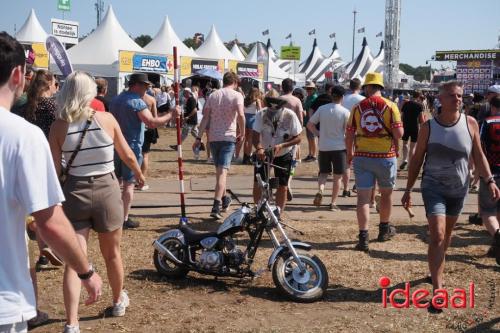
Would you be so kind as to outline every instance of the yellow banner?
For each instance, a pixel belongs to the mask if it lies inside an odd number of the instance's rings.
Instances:
[[[180,76],[190,76],[191,74],[191,66],[192,58],[190,57],[180,57],[180,63],[181,61],[180,68]]]
[[[229,60],[228,63],[228,71],[231,71],[235,73],[237,72],[237,67],[238,61],[236,60]]]
[[[44,43],[33,43],[31,46],[33,51],[35,55],[35,60],[33,65],[35,68],[44,69],[48,69],[49,65],[49,56]]]
[[[132,51],[119,51],[119,72],[133,72],[133,55],[136,53]]]

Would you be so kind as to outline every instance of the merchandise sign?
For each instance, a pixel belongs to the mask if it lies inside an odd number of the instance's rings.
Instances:
[[[69,0],[58,0],[58,10],[65,11],[70,11],[71,9],[71,1]]]
[[[500,49],[494,49],[492,50],[467,50],[445,51],[436,51],[435,60],[440,61],[446,61],[469,60],[495,60],[500,58]]]
[[[52,35],[56,36],[62,43],[74,44],[78,44],[79,23],[78,22],[62,20],[58,19],[51,19],[52,27]]]
[[[132,51],[119,51],[119,71],[122,72],[135,72],[133,71],[151,72],[163,74],[168,74],[170,68],[169,63],[167,56],[154,55],[150,54],[137,53]]]
[[[282,45],[281,50],[280,58],[284,60],[300,60],[301,51],[300,47],[294,46],[283,46]]]
[[[189,76],[199,70],[204,69],[212,69],[222,74],[224,71],[224,59],[216,60],[205,59],[186,57],[181,57],[180,74],[182,76]]]
[[[234,60],[229,60],[228,65],[228,70],[235,72],[238,76],[243,77],[249,77],[262,80],[264,77],[264,64],[260,63],[246,62],[242,62]]]

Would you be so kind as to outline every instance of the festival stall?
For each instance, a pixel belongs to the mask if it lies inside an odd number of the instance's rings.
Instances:
[[[127,87],[129,76],[134,72],[144,72],[148,74],[148,79],[155,85],[167,85],[172,83],[172,80],[167,75],[173,76],[173,60],[172,56],[168,56],[161,54],[142,53],[131,51],[121,50],[119,53],[119,64],[118,87]]]
[[[48,35],[43,28],[38,19],[34,10],[35,9],[31,9],[30,14],[20,29],[15,35],[15,37],[23,46],[26,52],[32,51],[35,55],[35,60],[33,66],[36,69],[49,69],[49,56],[45,45],[45,41]]]

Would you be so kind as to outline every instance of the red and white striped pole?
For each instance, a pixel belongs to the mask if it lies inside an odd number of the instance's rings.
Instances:
[[[177,145],[178,159],[178,173],[180,192],[181,216],[180,223],[187,222],[186,212],[185,207],[185,192],[183,176],[183,163],[182,152],[181,129],[181,119],[182,113],[179,113],[176,118]],[[178,60],[177,53],[177,47],[173,46],[174,68],[174,91],[176,107],[180,105],[179,89],[180,81],[180,77]]]

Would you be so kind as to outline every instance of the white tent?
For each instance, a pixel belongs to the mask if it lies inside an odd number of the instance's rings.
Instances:
[[[374,72],[383,73],[384,67],[384,58],[385,54],[384,49],[384,41],[381,41],[381,44],[380,49],[378,53],[374,58],[372,63],[368,71],[366,72]]]
[[[315,37],[313,44],[313,48],[310,54],[304,62],[299,65],[299,72],[305,74],[307,80],[309,80],[310,75],[316,71],[321,65],[325,59],[326,58],[322,53],[317,45],[317,41]]]
[[[78,44],[68,50],[68,55],[75,69],[84,70],[96,76],[113,77],[117,77],[119,69],[118,64],[119,50],[145,52],[142,48],[134,42],[124,30],[118,21],[115,15],[111,5],[110,5],[106,14],[101,23],[94,32],[93,32]]]
[[[245,59],[245,61],[252,62],[260,62],[265,64],[266,67],[268,60],[268,55],[267,48],[265,44],[261,42],[256,42],[252,48],[248,55]],[[281,69],[278,64],[274,62],[270,57],[269,59],[269,65],[267,71],[268,76],[268,80],[277,83],[281,83],[282,80],[289,77],[289,74]],[[266,77],[266,75],[263,76]]]
[[[335,42],[333,47],[332,52],[329,57],[324,59],[320,66],[313,72],[309,75],[309,79],[316,82],[323,82],[325,78],[325,74],[328,70],[333,72],[344,64],[340,55],[337,47],[337,43]]]
[[[278,64],[279,67],[286,72],[290,73],[292,71],[293,63],[291,60],[286,60],[280,59],[277,53],[271,44],[270,39],[268,39],[267,46],[268,51],[271,59]]]
[[[20,29],[16,34],[15,37],[20,43],[25,44],[30,44],[36,42],[45,43],[47,36],[47,34],[41,25],[35,13],[34,9],[32,9],[28,17],[23,25]]]
[[[216,30],[214,25],[212,25],[211,29],[208,35],[203,43],[196,51],[199,57],[203,58],[216,59],[225,59],[238,60],[234,56],[225,46],[219,36]]]
[[[363,37],[362,49],[358,55],[351,63],[347,65],[346,72],[349,79],[357,78],[363,80],[366,74],[369,70],[371,66],[373,61],[373,57],[370,49],[367,42],[366,37]]]
[[[235,58],[235,59],[239,61],[243,61],[245,58],[245,57],[236,42],[235,42],[232,47],[231,52]]]
[[[182,56],[197,57],[196,52],[189,48],[181,41],[176,33],[172,27],[170,22],[168,16],[166,16],[161,27],[151,42],[147,44],[144,48],[147,52],[160,54],[164,54],[173,55],[173,47],[176,46],[177,48],[178,56]]]

